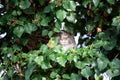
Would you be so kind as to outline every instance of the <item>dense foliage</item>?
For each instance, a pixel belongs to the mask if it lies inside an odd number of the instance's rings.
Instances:
[[[4,38],[0,38],[0,74],[0,80],[84,80],[82,79],[91,80],[120,80],[120,0],[0,0],[0,34],[7,33],[7,34]],[[60,31],[64,23],[64,30],[75,34],[80,31],[81,35],[79,41],[80,46],[84,43],[85,46],[81,46],[80,48],[76,49],[69,50],[65,52],[61,50],[61,46],[57,44],[57,39],[53,37],[53,34]],[[47,44],[50,39],[55,42],[50,45],[49,43],[49,48]],[[85,35],[89,36],[83,39],[84,34]]]

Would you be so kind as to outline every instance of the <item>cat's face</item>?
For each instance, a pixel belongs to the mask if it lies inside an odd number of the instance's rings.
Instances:
[[[71,34],[65,31],[61,31],[60,34],[59,44],[63,47],[63,51],[64,49],[65,51],[69,49],[77,47],[76,46],[76,42],[75,44],[74,36]]]

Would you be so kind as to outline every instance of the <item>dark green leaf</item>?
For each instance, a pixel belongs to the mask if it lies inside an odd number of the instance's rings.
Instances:
[[[33,25],[35,24],[27,23],[28,24],[24,25],[24,29],[26,33],[31,34],[32,32],[37,30],[37,26]]]
[[[48,34],[48,30],[43,30],[42,32],[42,36],[46,36]]]
[[[108,3],[113,4],[115,3],[115,0],[107,0]]]

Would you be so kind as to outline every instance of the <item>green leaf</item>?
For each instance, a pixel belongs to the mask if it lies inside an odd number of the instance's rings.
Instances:
[[[45,0],[39,0],[39,2],[42,6],[44,4]]]
[[[83,4],[84,6],[91,2],[91,0],[83,0],[82,2],[82,6]]]
[[[37,26],[33,25],[35,24],[28,23],[24,25],[25,32],[29,34],[33,33],[32,32],[37,30]]]
[[[85,66],[87,67],[81,70],[81,74],[88,79],[92,74],[92,72],[90,68],[90,67]]]
[[[26,1],[21,1],[19,6],[21,9],[25,9],[29,8],[31,4],[29,0],[24,0]]]
[[[75,63],[75,65],[78,69],[82,69],[85,68],[85,64],[83,62],[79,61]]]
[[[73,54],[69,54],[67,57],[67,60],[71,62],[74,60],[74,55]]]
[[[44,17],[40,23],[42,26],[48,26],[48,24],[50,21],[51,20],[50,17]]]
[[[112,78],[120,75],[120,70],[117,69],[112,71],[111,69],[108,70],[104,73],[108,76],[106,77]]]
[[[56,58],[56,60],[61,66],[65,67],[66,61],[67,63],[66,55],[61,53],[60,52],[61,55]]]
[[[70,22],[75,23],[77,22],[75,21],[77,21],[75,16],[77,15],[74,13],[70,13],[70,15],[65,18]]]
[[[70,76],[68,74],[64,74],[61,76],[65,79],[70,79]]]
[[[107,0],[107,2],[111,4],[115,4],[115,0]]]
[[[98,69],[101,71],[107,67],[108,63],[108,62],[107,58],[99,58],[97,59]]]
[[[57,73],[53,71],[53,72],[50,73],[50,77],[52,78],[56,78]]]
[[[112,69],[120,69],[120,60],[116,58],[114,59],[113,60],[110,64],[109,64]]]
[[[56,61],[56,54],[50,54],[49,56],[50,60],[55,61]]]
[[[51,32],[50,30],[48,34],[49,38],[52,37],[53,33],[52,30]]]
[[[30,62],[27,66],[27,70],[25,72],[25,80],[29,80],[31,75],[32,74],[34,69],[36,66],[33,62],[31,64]]]
[[[43,56],[37,56],[34,60],[37,64],[41,66],[41,65],[44,60]]]
[[[43,30],[42,32],[42,36],[46,36],[48,34],[48,30]]]
[[[70,80],[81,80],[81,79],[77,74],[73,73],[72,73],[70,77]]]
[[[116,45],[116,40],[114,39],[112,39],[108,42],[109,41],[105,41],[104,45],[103,43],[103,48],[106,50],[112,50]]]
[[[95,7],[97,7],[99,3],[99,0],[93,0],[93,3]]]
[[[40,50],[44,53],[47,51],[48,47],[47,46],[43,44],[42,46],[41,44]]]
[[[33,7],[29,7],[29,8],[23,10],[24,13],[29,15],[30,14],[35,14],[35,11]]]
[[[41,63],[41,68],[44,69],[48,69],[52,67],[49,61],[45,60]]]
[[[74,1],[66,0],[64,4],[63,5],[64,8],[68,11],[75,11],[76,9],[76,3]]]
[[[13,32],[16,36],[20,38],[24,32],[24,28],[21,26],[14,28]]]
[[[44,12],[44,13],[48,13],[54,9],[55,8],[55,4],[49,4],[49,5],[45,7]]]
[[[15,16],[17,15],[17,11],[15,10],[13,10],[12,15]]]
[[[56,17],[61,21],[63,21],[66,17],[67,12],[63,10],[58,10],[56,13]]]

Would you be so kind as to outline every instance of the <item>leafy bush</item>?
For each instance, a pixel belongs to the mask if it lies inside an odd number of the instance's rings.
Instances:
[[[5,32],[8,34],[4,37],[0,35],[0,63],[0,80],[81,80],[85,79],[90,80],[118,80],[120,77],[120,38],[120,4],[119,0],[104,0],[106,1],[100,0],[10,0],[0,0],[0,7],[1,11],[0,20],[0,34]],[[47,42],[53,38],[53,34],[60,31],[64,22],[64,28],[65,30],[74,34],[80,31],[81,35],[79,41],[80,46],[84,43],[87,47],[80,47],[79,49],[75,49],[69,50],[65,52],[61,50],[61,46],[57,44],[57,39],[53,40],[55,43],[50,44],[53,46],[48,47]],[[90,37],[83,39],[82,37],[87,34]]]

